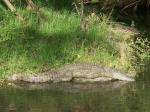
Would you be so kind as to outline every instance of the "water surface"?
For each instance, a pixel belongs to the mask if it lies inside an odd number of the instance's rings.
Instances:
[[[149,112],[150,110],[150,83],[148,82],[144,82],[141,81],[137,82],[133,82],[129,83],[123,82],[117,82],[102,84],[59,84],[43,85],[46,88],[42,89],[42,85],[37,86],[35,85],[29,86],[20,86],[24,88],[20,88],[18,85],[16,88],[1,88],[0,91],[0,112]]]

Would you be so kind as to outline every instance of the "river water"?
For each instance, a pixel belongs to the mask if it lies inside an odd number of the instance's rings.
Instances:
[[[118,82],[95,84],[70,84],[64,83],[54,84],[44,85],[45,88],[42,89],[42,85],[36,86],[38,85],[27,85],[17,86],[14,88],[11,87],[7,88],[1,88],[0,91],[0,112],[150,112],[150,81],[148,82],[139,81],[135,82],[129,82],[131,83],[123,82]]]

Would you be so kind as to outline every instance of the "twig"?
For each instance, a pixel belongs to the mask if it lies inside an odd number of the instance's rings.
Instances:
[[[103,3],[103,1],[98,1],[94,2],[90,1],[86,1],[82,3],[86,4],[84,5],[92,4]],[[79,4],[81,4],[80,2]]]
[[[80,26],[83,31],[84,29],[84,1],[83,0],[79,0],[81,1],[81,5],[80,16]]]
[[[74,5],[78,15],[80,16],[80,12],[76,3],[74,1],[72,5]]]
[[[135,4],[139,3],[141,1],[139,0],[137,1],[136,1],[130,4],[125,6],[122,10],[122,11],[128,8],[133,6]]]
[[[39,10],[39,8],[34,4],[32,0],[26,0],[26,2],[28,6],[29,10],[30,8],[34,10]]]

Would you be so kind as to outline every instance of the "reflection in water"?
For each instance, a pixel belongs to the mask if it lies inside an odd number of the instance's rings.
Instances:
[[[11,103],[8,105],[8,108],[9,112],[15,112],[16,111],[16,107],[15,104]]]
[[[0,91],[0,112],[148,112],[150,109],[149,105],[150,103],[150,87],[148,83],[140,82],[134,82],[130,83],[118,84],[121,86],[115,86],[115,83],[111,84],[96,84],[84,85],[78,84],[74,85],[64,84],[57,84],[57,86],[51,85],[51,87],[43,89],[35,88],[34,90],[28,89],[27,90],[27,86],[23,86],[24,88],[25,89],[20,89],[16,87],[16,89],[12,88],[1,88]]]

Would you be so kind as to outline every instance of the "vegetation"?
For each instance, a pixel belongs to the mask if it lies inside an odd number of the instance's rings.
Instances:
[[[40,72],[48,70],[48,69],[70,63],[96,63],[121,69],[127,72],[134,71],[134,67],[131,65],[133,64],[131,60],[134,60],[132,56],[133,54],[133,49],[131,49],[129,40],[131,39],[131,33],[118,30],[114,29],[113,25],[109,23],[111,23],[110,17],[102,14],[98,16],[93,12],[84,18],[84,26],[85,30],[80,30],[80,18],[72,6],[72,1],[64,0],[60,3],[59,1],[51,0],[48,2],[42,2],[39,0],[35,3],[42,8],[37,11],[27,10],[22,2],[15,2],[18,12],[25,18],[23,21],[15,17],[10,11],[5,9],[4,5],[0,5],[0,54],[0,77],[3,78],[7,75],[23,72]]]
[[[134,51],[134,55],[136,58],[135,57],[136,61],[135,62],[137,63],[134,64],[137,68],[138,69],[142,70],[139,72],[144,72],[142,71],[146,69],[143,69],[146,68],[147,69],[148,68],[144,66],[148,66],[150,61],[150,42],[147,36],[138,36],[135,41],[133,45],[132,46],[132,47]]]

